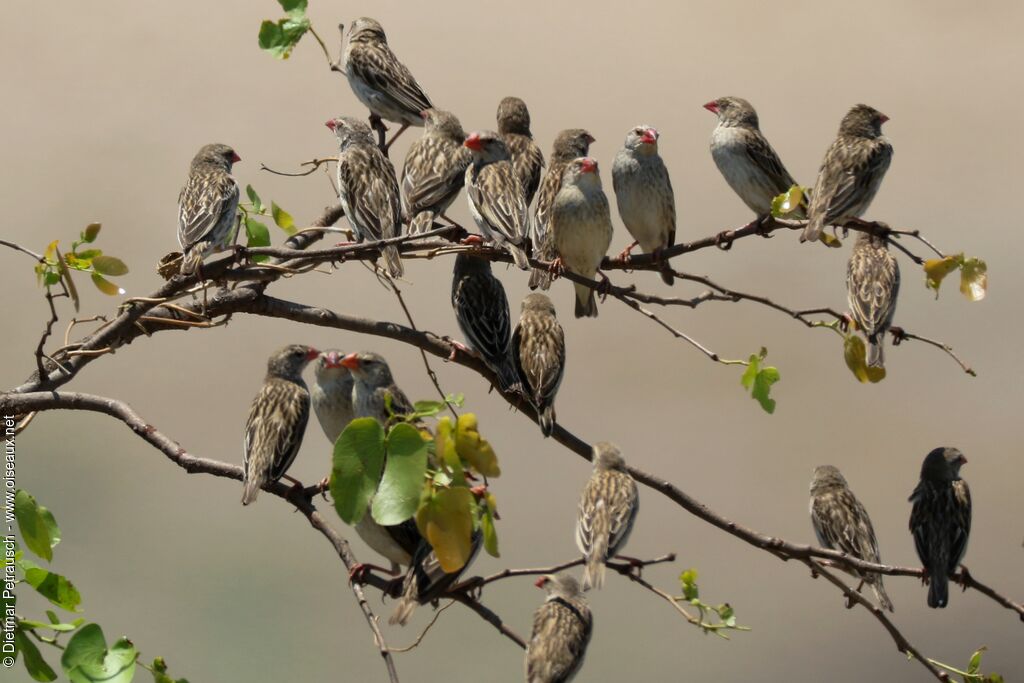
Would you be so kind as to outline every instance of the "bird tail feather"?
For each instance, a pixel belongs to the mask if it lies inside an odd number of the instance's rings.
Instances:
[[[592,524],[592,543],[584,572],[583,583],[585,591],[591,588],[601,589],[604,582],[610,530],[610,517],[607,505],[598,504]]]
[[[419,234],[430,230],[436,215],[431,211],[421,211],[410,221],[409,234]]]
[[[945,568],[945,562],[929,570],[930,583],[928,597],[928,606],[932,608],[945,608],[948,602],[948,578]]]
[[[389,624],[405,626],[419,604],[417,596],[417,586],[415,573],[411,567],[405,579],[403,590],[403,595],[394,611],[389,619]]]
[[[881,340],[869,340],[868,367],[876,367],[880,368],[884,367],[884,352]]]
[[[206,243],[199,243],[185,250],[182,256],[180,271],[181,275],[190,275],[196,272],[201,266]]]
[[[555,413],[553,405],[548,405],[539,413],[539,424],[544,437],[550,437],[553,431],[555,420]]]
[[[596,300],[593,290],[584,285],[574,284],[576,290],[575,313],[575,318],[590,317],[598,317],[598,312]]]
[[[529,265],[528,258],[524,250],[518,246],[510,243],[507,244],[516,266],[523,270],[529,270]]]
[[[384,259],[389,273],[394,279],[404,275],[404,269],[396,246],[393,245],[384,247],[383,252]]]
[[[661,271],[661,277],[664,283],[670,286],[674,284],[675,277],[673,272],[670,266],[666,263],[663,267]]]
[[[537,268],[533,268],[529,281],[529,286],[531,290],[535,290],[539,288],[544,291],[547,291],[550,287],[552,280],[551,274],[547,269]]]
[[[810,217],[803,233],[800,238],[800,242],[813,241],[818,240],[824,227],[823,217],[819,215],[815,215]]]
[[[247,479],[244,483],[243,495],[241,501],[243,505],[248,505],[255,501],[261,488],[260,482],[254,479]]]
[[[870,585],[877,600],[882,608],[894,613],[894,606],[886,592],[882,583],[881,576],[877,576],[875,581],[873,581]]]

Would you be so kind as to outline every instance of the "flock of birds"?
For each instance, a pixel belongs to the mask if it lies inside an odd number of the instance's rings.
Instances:
[[[546,290],[564,269],[593,280],[613,240],[610,210],[595,159],[587,155],[594,138],[584,129],[565,129],[557,137],[545,172],[545,159],[531,136],[529,112],[521,99],[506,97],[498,108],[498,131],[465,132],[454,114],[434,107],[406,66],[393,54],[380,23],[364,17],[351,24],[344,46],[344,69],[355,96],[370,110],[369,124],[345,115],[326,122],[340,142],[337,175],[340,203],[359,243],[425,232],[441,220],[457,225],[444,214],[464,187],[473,219],[483,235],[464,238],[466,244],[488,243],[508,250],[516,267],[530,271],[529,255],[552,266],[532,269],[530,288]],[[385,426],[414,407],[395,381],[386,360],[374,352],[344,353],[291,344],[271,355],[264,384],[253,402],[245,430],[243,504],[254,502],[260,489],[284,477],[300,448],[311,406],[332,445],[352,419],[371,416]],[[594,446],[594,471],[582,494],[576,528],[576,542],[586,561],[582,583],[567,573],[545,576],[536,583],[549,593],[536,615],[525,658],[528,683],[569,681],[580,668],[592,630],[592,615],[582,593],[603,584],[605,562],[622,551],[638,511],[638,491],[617,447],[604,441]],[[472,349],[491,369],[501,390],[521,392],[534,406],[543,435],[549,436],[555,423],[554,402],[565,363],[565,339],[550,298],[536,291],[523,299],[520,323],[512,331],[506,293],[487,260],[469,250],[456,255],[451,299],[458,323]],[[825,155],[815,186],[791,215],[808,221],[800,241],[818,241],[825,227],[861,217],[870,204],[889,165],[893,149],[880,130],[887,117],[869,106],[856,104],[843,118],[837,137]],[[971,518],[970,493],[958,470],[966,460],[955,448],[937,448],[926,456],[912,500],[911,532],[930,584],[928,605],[943,608],[948,600],[948,580],[965,553]],[[669,173],[658,152],[658,131],[647,124],[631,128],[611,170],[620,218],[635,241],[621,256],[637,246],[657,259],[675,243],[676,213]],[[211,144],[198,151],[179,199],[179,241],[183,251],[182,274],[200,273],[205,257],[235,245],[239,189],[230,172],[239,155],[228,145]],[[714,161],[733,190],[758,217],[769,215],[773,199],[796,184],[760,130],[756,110],[740,97],[723,97],[703,105],[719,118],[710,142]],[[852,251],[847,276],[851,315],[870,343],[869,366],[883,366],[882,339],[893,320],[900,272],[884,237],[861,232]],[[413,521],[383,528],[367,513],[355,529],[368,546],[391,562],[390,574],[408,566],[392,623],[405,624],[417,605],[437,600],[464,572],[446,573]],[[881,561],[871,520],[836,467],[817,467],[811,486],[811,519],[820,544],[869,562]],[[422,126],[425,134],[410,147],[400,177],[386,155],[391,143],[410,126]],[[575,317],[597,317],[594,289],[575,282]],[[399,249],[392,243],[381,248],[382,265],[392,278],[404,274]],[[887,610],[893,610],[879,574],[854,572]],[[315,385],[310,393],[302,378],[303,369],[315,360]],[[670,285],[675,277],[667,259],[662,261],[661,278]],[[388,142],[384,120],[401,125]],[[537,198],[532,220],[527,207]],[[473,556],[481,543],[475,533]]]

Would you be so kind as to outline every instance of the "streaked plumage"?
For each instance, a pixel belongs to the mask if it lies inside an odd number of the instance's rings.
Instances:
[[[586,559],[583,583],[584,589],[599,588],[603,585],[605,573],[605,563],[624,548],[631,533],[639,507],[638,489],[634,480],[625,469],[625,463],[617,446],[607,442],[600,442],[594,445],[594,468],[591,477],[583,491],[579,505],[576,529],[576,544]]]
[[[515,97],[505,97],[498,106],[497,119],[498,130],[510,153],[513,167],[519,179],[527,206],[532,200],[538,187],[542,170],[545,164],[543,154],[534,141],[530,128],[530,114],[524,101]]]
[[[877,539],[867,511],[853,493],[840,471],[833,466],[824,465],[815,468],[810,487],[810,512],[813,528],[821,546],[839,551],[859,559],[877,564],[881,563]],[[871,587],[881,607],[894,612],[892,603],[884,589],[882,576],[878,574],[852,572]]]
[[[522,188],[511,162],[508,149],[498,134],[490,131],[470,133],[463,144],[472,151],[473,162],[467,169],[465,182],[470,211],[477,225],[486,238],[498,244],[507,246],[517,266],[525,270],[529,267],[525,249],[528,244],[529,222],[527,206]]]
[[[456,257],[452,279],[451,301],[457,322],[472,349],[479,353],[490,368],[498,375],[499,389],[506,390],[516,384],[517,378],[510,354],[511,325],[509,307],[504,288],[501,283],[492,273],[490,261],[461,251]]]
[[[353,411],[355,417],[372,417],[386,427],[392,426],[396,416],[414,413],[414,406],[405,393],[396,385],[389,366],[383,357],[373,352],[353,352],[343,358],[340,363],[351,370],[355,382],[353,388]],[[390,402],[390,412],[387,408]]]
[[[556,419],[554,401],[563,377],[566,358],[564,332],[556,317],[555,307],[545,294],[535,293],[526,296],[521,303],[521,316],[512,336],[511,353],[522,389],[538,413],[538,421],[545,438],[551,435]]]
[[[242,505],[253,503],[262,487],[281,478],[293,462],[301,445],[309,415],[310,397],[301,374],[307,363],[317,357],[319,352],[311,347],[300,345],[289,345],[275,352],[269,359],[267,373],[262,387],[252,403],[244,434],[243,487]]]
[[[337,136],[339,143],[337,174],[339,201],[358,241],[373,241],[398,237],[402,231],[400,194],[394,168],[374,142],[369,127],[361,121],[350,117],[338,117],[325,123]],[[382,253],[391,277],[400,277],[404,271],[397,247],[391,245],[383,248]]]
[[[525,659],[526,683],[567,683],[573,680],[583,663],[592,632],[593,620],[591,612],[574,576],[564,573],[542,576],[535,585],[546,589],[548,593],[544,603],[535,611],[530,641],[528,641]]]
[[[770,214],[773,197],[788,191],[796,183],[775,151],[760,130],[758,115],[750,103],[740,97],[721,97],[703,106],[717,115],[718,120],[711,137],[711,153],[715,163],[731,188],[756,215],[763,216]],[[798,208],[787,216],[794,218],[803,218],[804,208]]]
[[[178,205],[178,238],[183,254],[180,270],[181,274],[190,274],[198,270],[202,262],[209,254],[228,249],[235,241],[238,226],[237,209],[239,198],[239,188],[231,173],[233,163],[241,160],[231,147],[221,144],[208,144],[201,148],[192,160],[188,178],[179,196]]]
[[[410,235],[430,230],[432,222],[448,209],[464,185],[465,172],[471,161],[473,154],[463,145],[466,135],[459,121],[451,112],[435,109],[424,110],[425,130],[423,136],[410,146],[402,171],[401,186],[402,209],[404,218],[409,224]]]
[[[881,126],[889,117],[866,105],[861,104],[853,107],[842,120],[837,137],[827,152],[812,192],[808,212],[808,222],[800,241],[816,241],[825,227],[853,218],[858,218],[866,211],[878,190],[892,159],[893,148],[881,132]]]
[[[596,140],[584,129],[568,129],[560,132],[554,142],[551,161],[540,184],[532,229],[533,254],[537,259],[550,262],[557,256],[550,229],[550,213],[556,196],[561,188],[563,175],[568,164],[574,159],[587,156],[589,152],[589,146]],[[549,289],[551,282],[551,273],[544,269],[534,269],[531,274],[529,285],[531,289]]]
[[[471,552],[466,564],[456,572],[447,573],[443,570],[431,545],[423,538],[414,554],[403,584],[403,594],[389,620],[390,624],[405,625],[419,604],[420,605],[435,601],[458,580],[475,559],[482,543],[482,533],[476,529],[471,535]]]
[[[658,131],[649,125],[641,125],[632,129],[627,135],[624,146],[617,154],[612,168],[613,186],[617,200],[618,213],[628,231],[639,244],[645,253],[655,253],[675,244],[676,214],[674,195],[668,171],[658,152]],[[663,281],[670,286],[675,281],[670,266],[666,261],[661,274]]]
[[[555,199],[551,213],[551,229],[557,253],[566,269],[593,280],[611,243],[613,231],[608,200],[602,188],[597,162],[589,156],[571,161],[566,168],[561,189]],[[575,292],[575,317],[597,317],[598,311],[594,291],[585,285],[574,283]]]
[[[867,337],[869,343],[868,366],[884,367],[883,337],[891,325],[894,317],[900,284],[900,272],[897,260],[890,252],[885,238],[862,232],[857,237],[848,265],[847,275],[848,303],[854,320]]]
[[[914,539],[915,548],[929,579],[928,606],[934,608],[944,608],[948,603],[948,576],[955,572],[965,554],[971,527],[972,506],[969,486],[959,475],[960,467],[968,461],[958,449],[950,447],[933,449],[924,459],[919,482],[909,500],[913,505],[910,520],[910,529]]]

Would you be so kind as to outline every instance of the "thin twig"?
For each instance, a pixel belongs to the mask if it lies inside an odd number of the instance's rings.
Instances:
[[[16,243],[1,239],[0,240],[0,245],[5,246],[28,255],[35,259],[37,262],[46,263],[46,260],[43,255],[36,253]]]
[[[307,171],[293,172],[295,173],[279,171],[269,167],[260,162],[260,169],[276,175],[290,177],[302,177],[307,176],[315,172],[321,165],[325,165],[337,161],[337,157],[330,157],[328,158],[316,158],[301,163],[300,166],[311,166]]]
[[[441,614],[457,602],[453,599],[435,611],[434,616],[412,644],[398,648],[393,647],[388,649],[393,653],[403,653],[408,652],[415,648],[420,644],[427,633],[437,621]]]

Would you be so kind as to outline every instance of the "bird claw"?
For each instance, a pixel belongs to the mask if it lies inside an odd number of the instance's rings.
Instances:
[[[894,326],[889,328],[889,332],[892,338],[892,345],[897,346],[903,341],[907,338],[905,330],[901,327]]]
[[[446,361],[447,363],[455,360],[458,350],[468,355],[473,355],[471,350],[465,345],[460,342],[449,337],[443,337],[443,340],[450,344],[452,349]]]
[[[370,567],[362,563],[357,563],[349,570],[349,583],[350,585],[356,582],[360,584],[366,584],[366,576],[370,573],[371,569]]]
[[[565,269],[564,263],[560,255],[550,262],[548,269],[551,276],[552,280],[560,278]]]
[[[482,246],[484,243],[484,238],[479,235],[471,234],[461,240],[461,244],[475,246]]]
[[[604,303],[607,297],[611,293],[612,285],[610,280],[602,271],[597,271],[597,275],[601,281],[597,289],[601,303]]]
[[[963,565],[960,565],[961,572],[955,580],[961,587],[963,592],[967,590],[972,579],[967,567]]]
[[[735,232],[731,230],[726,230],[717,234],[715,238],[715,246],[723,251],[727,251],[732,248],[735,237]]]
[[[639,242],[635,241],[628,246],[618,255],[617,260],[624,264],[628,264],[631,259],[631,251],[637,246]]]
[[[328,501],[327,492],[329,490],[330,476],[326,476],[318,483],[318,487],[320,490],[320,494],[324,501]]]

